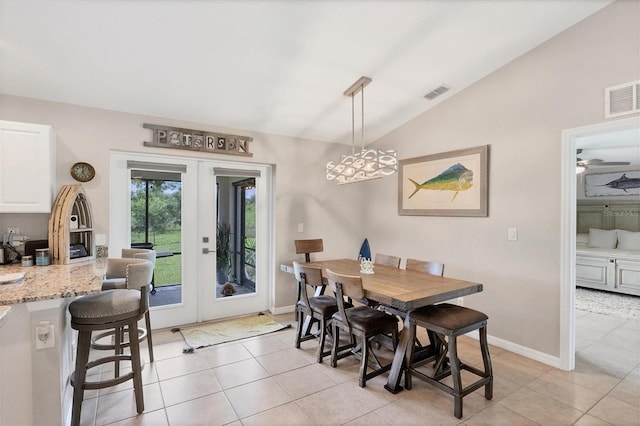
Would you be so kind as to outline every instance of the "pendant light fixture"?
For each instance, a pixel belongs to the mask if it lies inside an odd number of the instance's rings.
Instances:
[[[397,173],[397,153],[393,150],[386,151],[374,149],[364,149],[364,87],[371,82],[371,78],[363,76],[359,79],[343,93],[346,96],[350,96],[352,105],[352,155],[343,155],[338,163],[332,161],[326,164],[326,178],[331,181],[335,180],[339,184],[353,183],[368,180],[379,178]],[[360,152],[355,153],[355,94],[361,93],[361,147]]]

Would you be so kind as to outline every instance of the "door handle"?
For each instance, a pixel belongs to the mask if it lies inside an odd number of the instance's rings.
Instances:
[[[207,247],[203,248],[202,249],[202,253],[204,254],[208,254],[215,253],[216,251],[209,248],[205,248]]]

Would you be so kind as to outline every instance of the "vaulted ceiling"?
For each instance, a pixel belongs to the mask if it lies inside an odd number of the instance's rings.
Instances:
[[[583,0],[329,1],[256,0],[220,1],[169,0],[147,1],[0,0],[0,91],[6,94],[204,123],[236,129],[244,129],[338,143],[351,143],[351,101],[342,93],[363,74],[373,79],[364,92],[366,143],[375,140],[609,4],[611,0]],[[423,96],[444,83],[452,89],[430,102]]]

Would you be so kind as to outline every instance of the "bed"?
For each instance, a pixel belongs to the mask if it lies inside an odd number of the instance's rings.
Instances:
[[[576,286],[640,296],[640,206],[636,203],[584,203],[578,203],[577,216],[576,263]]]

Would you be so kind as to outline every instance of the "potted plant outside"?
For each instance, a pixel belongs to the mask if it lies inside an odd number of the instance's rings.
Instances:
[[[218,284],[225,284],[228,280],[231,270],[231,240],[230,242],[231,231],[229,223],[225,222],[221,222],[217,224],[216,245],[216,278]]]

